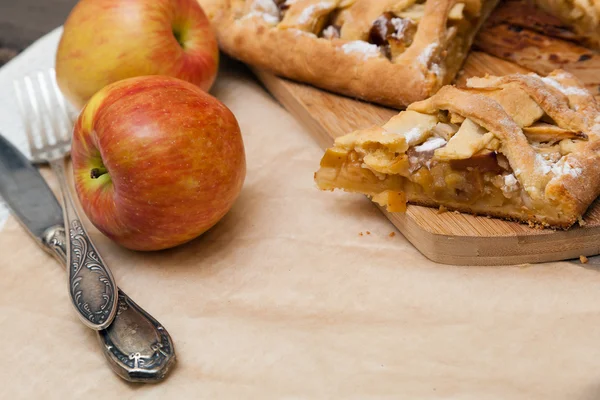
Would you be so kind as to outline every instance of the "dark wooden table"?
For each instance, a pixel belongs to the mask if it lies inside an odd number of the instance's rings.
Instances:
[[[0,0],[0,64],[1,66],[37,39],[63,23],[71,9],[77,2],[77,0]]]

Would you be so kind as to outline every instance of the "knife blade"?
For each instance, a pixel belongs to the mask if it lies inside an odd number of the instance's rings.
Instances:
[[[16,217],[26,228],[29,233],[40,243],[43,239],[44,234],[49,228],[63,226],[63,218],[62,209],[56,198],[41,175],[25,156],[10,144],[4,137],[0,135],[0,195]]]
[[[175,362],[175,352],[172,340],[167,330],[156,320],[119,289],[118,294],[118,311],[111,325],[104,330],[96,331],[102,351],[113,371],[126,380],[136,382],[158,382],[165,378],[170,368]],[[32,165],[26,157],[0,134],[0,195],[21,224],[40,246],[58,259],[62,266],[66,268],[66,243],[62,209],[53,193],[36,167]]]

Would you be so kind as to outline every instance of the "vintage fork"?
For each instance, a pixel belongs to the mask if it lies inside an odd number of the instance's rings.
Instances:
[[[66,236],[63,227],[58,227],[55,232],[50,233],[51,238],[44,243],[48,250],[69,270],[73,269],[71,262],[67,263],[68,259],[78,261],[85,253],[83,246],[87,246],[88,258],[83,259],[84,264],[90,258],[94,260],[94,264],[100,264],[100,256],[95,250],[93,255],[89,253],[93,247],[77,217],[66,183],[64,169],[64,157],[70,152],[70,131],[75,113],[66,102],[56,84],[53,69],[14,82],[16,96],[23,119],[32,156],[31,161],[35,163],[49,162],[61,181],[61,189],[63,196],[63,208],[71,207],[68,221],[65,209],[65,228],[74,226],[72,221],[77,221],[75,230],[71,229],[69,236],[78,243],[70,247],[61,238]],[[121,290],[114,285],[112,291],[118,295],[118,309],[113,322],[105,329],[96,332],[104,355],[112,368],[117,374],[128,381],[153,383],[164,379],[176,360],[174,345],[168,331],[155,319],[139,306]],[[43,132],[46,128],[53,136]],[[70,276],[69,288],[72,288]],[[106,272],[106,276],[110,276],[110,272]]]
[[[59,92],[56,85],[53,71],[48,73],[38,72],[35,77],[25,76],[21,84],[15,82],[14,86],[17,99],[20,108],[31,153],[33,163],[49,163],[59,182],[62,195],[62,203],[65,227],[68,231],[67,240],[67,271],[69,292],[71,301],[85,325],[95,330],[105,329],[113,320],[117,310],[117,286],[111,272],[94,246],[81,222],[73,203],[65,172],[65,161],[70,152],[72,124],[64,97]]]

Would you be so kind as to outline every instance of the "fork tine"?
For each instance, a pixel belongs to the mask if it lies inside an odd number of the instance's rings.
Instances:
[[[45,77],[43,72],[37,72],[37,78],[39,91],[42,99],[42,115],[46,120],[46,129],[42,129],[41,135],[46,137],[47,142],[51,144],[57,144],[59,141],[59,137],[60,127],[55,117],[53,117],[53,105],[51,101]]]
[[[31,118],[28,114],[26,104],[21,86],[18,81],[14,81],[13,84],[18,106],[22,121],[24,126],[27,139],[32,158],[35,158],[34,154],[37,147],[33,134],[33,129],[32,125]]]
[[[70,116],[65,99],[57,85],[55,72],[54,68],[49,70],[50,84],[52,91],[60,110],[61,121],[64,128],[63,134],[61,136],[63,140],[71,140],[71,133],[73,124],[73,120]]]
[[[76,110],[65,98],[57,83],[56,79],[56,75],[55,68],[51,68],[49,71],[50,74],[54,83],[54,87],[56,95],[59,100],[61,106],[68,120],[70,125],[73,125],[75,120],[79,117],[79,110]]]
[[[28,75],[24,79],[24,83],[27,95],[26,97],[31,109],[33,112],[33,119],[31,116],[27,116],[27,118],[35,120],[32,123],[32,132],[34,139],[39,139],[41,146],[36,146],[39,148],[46,147],[48,144],[47,139],[43,133],[44,131],[44,123],[43,116],[41,113],[40,106],[37,100],[37,97],[32,80]]]
[[[13,83],[20,112],[22,117],[29,146],[31,150],[32,161],[37,162],[54,160],[69,154],[71,149],[71,139],[72,121],[69,116],[68,104],[60,92],[55,79],[54,69],[39,71],[35,75],[25,76],[22,80],[18,80]]]
[[[80,112],[80,110],[78,110],[68,102],[65,101],[67,113],[69,117],[69,120],[73,123],[78,119]]]

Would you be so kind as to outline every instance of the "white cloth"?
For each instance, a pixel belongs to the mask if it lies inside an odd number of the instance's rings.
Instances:
[[[30,155],[26,137],[23,129],[22,117],[19,111],[13,87],[13,81],[38,71],[43,71],[54,67],[56,50],[63,27],[59,27],[37,41],[16,57],[0,68],[0,133],[27,155]],[[7,208],[0,200],[0,232],[9,214]]]

